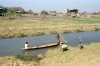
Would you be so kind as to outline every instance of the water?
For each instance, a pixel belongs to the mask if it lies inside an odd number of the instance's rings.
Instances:
[[[24,45],[27,40],[29,42],[29,46],[43,45],[46,44],[55,43],[56,42],[55,35],[56,34],[52,34],[50,35],[46,35],[31,37],[32,36],[21,38],[16,37],[7,39],[0,39],[0,56],[2,56],[15,55],[16,54],[25,56],[28,52],[29,54],[27,55],[33,55],[42,54],[40,53],[44,54],[48,49],[53,49],[57,47],[54,47],[48,48],[33,50],[29,51],[25,51],[20,48],[24,48]],[[62,34],[62,37],[66,40],[67,40],[70,45],[73,46],[78,46],[76,45],[80,42],[79,41],[78,37],[82,37],[83,41],[83,44],[89,44],[93,42],[100,42],[100,36],[99,38],[100,31],[91,31],[89,32],[82,32],[76,33]]]

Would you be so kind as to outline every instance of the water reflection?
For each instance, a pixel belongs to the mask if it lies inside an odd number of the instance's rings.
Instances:
[[[30,53],[31,51],[32,53],[32,50],[24,50],[22,51],[27,57]]]
[[[25,55],[28,56],[29,55],[29,51],[25,51]]]
[[[54,47],[50,47],[39,49],[35,49],[27,50],[23,50],[22,53],[27,56],[36,55],[41,54],[45,54],[46,50],[53,49],[54,49],[58,46],[52,46]]]

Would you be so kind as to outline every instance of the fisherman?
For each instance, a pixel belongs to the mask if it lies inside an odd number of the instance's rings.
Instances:
[[[25,43],[25,48],[28,49],[29,47],[28,42]]]
[[[61,45],[62,49],[63,52],[68,50],[68,45],[62,42],[61,43],[62,47]]]
[[[58,32],[56,35],[57,40],[58,40],[57,44],[60,44],[60,36]]]
[[[84,48],[82,43],[82,39],[83,38],[79,37],[80,42],[79,43],[80,50]]]

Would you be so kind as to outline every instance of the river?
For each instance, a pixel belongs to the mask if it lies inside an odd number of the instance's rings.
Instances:
[[[25,51],[20,48],[24,48],[24,45],[27,40],[29,42],[29,46],[44,45],[45,44],[56,43],[55,34],[51,34],[49,35],[35,36],[34,37],[30,36],[21,38],[16,37],[12,38],[0,39],[0,56],[4,56],[15,55],[17,55],[15,54],[25,56],[27,54],[31,56],[32,55],[43,54],[49,49],[53,49],[57,47],[54,47],[46,48],[42,49],[38,49],[29,51]],[[100,42],[100,36],[99,38],[100,34],[100,31],[91,31],[87,32],[83,32],[75,33],[77,32],[65,34],[61,34],[64,39],[68,41],[68,45],[69,44],[72,46],[78,46],[76,45],[80,42],[79,41],[78,37],[82,37],[83,43],[84,44],[89,44],[93,42]]]

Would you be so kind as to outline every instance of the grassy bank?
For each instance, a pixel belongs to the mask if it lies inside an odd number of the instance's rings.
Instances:
[[[71,19],[73,18],[66,19],[62,19],[48,20],[17,20],[19,19],[13,20],[0,20],[0,37],[3,38],[10,38],[15,36],[22,37],[27,36],[31,35],[29,36],[34,36],[48,34],[52,34],[57,32],[62,33],[77,32],[85,31],[98,30],[100,29],[100,17],[96,17],[94,18],[75,18]]]
[[[26,57],[21,56],[23,57],[17,55],[13,56],[0,57],[0,66],[99,66],[100,62],[100,43],[92,43],[89,45],[84,45],[84,49],[81,50],[77,47],[70,47],[69,45],[69,50],[64,52],[61,51],[61,47],[55,48],[55,50],[48,50],[46,54],[45,55],[41,55],[41,54],[37,56],[36,57],[35,59],[32,55],[31,57],[29,56],[30,57],[24,56]],[[41,58],[43,59],[38,59]],[[27,58],[27,62],[26,60]]]
[[[61,52],[60,50],[62,50],[60,48],[55,50],[50,50],[46,53],[46,57],[41,61],[41,66],[48,66],[46,65],[51,66],[99,66],[100,62],[100,51],[99,46],[100,48],[100,43],[93,43],[89,45],[85,45],[83,50],[79,50],[79,48],[75,47],[77,48],[69,47],[69,50],[65,52]]]

